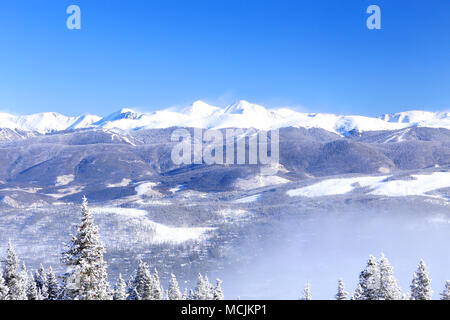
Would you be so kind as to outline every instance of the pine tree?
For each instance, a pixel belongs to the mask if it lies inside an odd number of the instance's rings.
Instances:
[[[47,291],[48,293],[47,286],[47,277],[46,272],[42,264],[41,264],[39,269],[40,270],[36,272],[34,276],[36,283],[37,290],[41,293],[40,294],[45,301],[47,298]]]
[[[312,300],[310,291],[310,287],[309,283],[307,283],[304,288],[303,292],[303,296],[301,300]]]
[[[216,286],[214,290],[214,300],[224,300],[224,295],[221,286],[222,280],[218,279],[216,279]]]
[[[445,284],[445,286],[443,292],[439,295],[441,295],[441,300],[450,300],[450,282],[448,279]]]
[[[152,277],[149,271],[148,265],[141,260],[139,260],[138,267],[134,274],[134,278],[130,281],[129,288],[129,293],[128,300],[147,300],[151,299],[152,285]]]
[[[417,270],[414,274],[411,286],[411,300],[431,300],[433,292],[431,288],[431,280],[429,277],[425,263],[422,259],[418,266]]]
[[[88,203],[85,196],[83,200],[81,213],[82,217],[81,222],[77,229],[77,235],[73,237],[71,245],[63,254],[62,260],[67,267],[67,271],[64,277],[64,282],[63,295],[65,299],[88,300],[108,300],[110,297],[110,290],[107,278],[106,263],[103,258],[105,251],[104,247],[98,237],[98,230],[93,221],[92,216],[88,208]]]
[[[201,274],[199,273],[197,281],[197,285],[195,289],[194,298],[192,299],[197,300],[206,300],[207,294],[205,286],[204,280]]]
[[[353,294],[351,300],[363,300],[363,290],[360,284],[358,284],[357,288]]]
[[[402,300],[402,295],[401,291],[393,274],[393,269],[389,262],[387,258],[382,253],[379,263],[379,270],[380,284],[379,288],[378,299],[383,300]]]
[[[338,291],[335,297],[337,301],[338,300],[347,300],[348,298],[348,294],[345,290],[344,283],[341,279],[338,282]]]
[[[27,298],[25,281],[22,270],[20,270],[19,264],[19,260],[12,246],[10,241],[8,245],[7,258],[5,262],[4,275],[5,284],[8,288],[8,300],[26,300]]]
[[[379,267],[374,256],[370,255],[368,260],[366,268],[360,273],[359,286],[360,284],[362,290],[360,300],[376,300],[378,299],[380,284],[380,280]]]
[[[127,296],[126,291],[126,284],[124,280],[123,279],[121,274],[119,274],[118,280],[115,286],[114,290],[114,294],[113,299],[116,300],[126,300]]]
[[[28,282],[27,291],[27,299],[30,300],[41,300],[40,297],[40,295],[36,286],[36,282],[33,275],[31,274],[30,274]]]
[[[189,292],[189,294],[187,300],[196,300],[196,295],[194,291],[195,290],[190,289]]]
[[[208,275],[205,275],[204,280],[205,296],[205,300],[214,300],[214,287],[210,282],[207,276]]]
[[[189,300],[189,296],[187,288],[185,288],[183,292],[182,299],[183,300]]]
[[[60,290],[58,282],[56,276],[54,275],[52,267],[50,265],[48,272],[46,276],[46,286],[47,294],[45,298],[47,300],[57,300],[60,294]]]
[[[163,300],[164,294],[160,281],[159,274],[155,267],[154,273],[152,277],[153,278],[152,285],[153,292],[152,293],[152,300]]]
[[[171,279],[169,284],[168,293],[168,299],[171,300],[182,300],[182,296],[179,287],[178,282],[175,275],[172,272],[171,277]]]
[[[39,270],[40,271],[36,271],[35,276],[36,285],[38,289],[42,289],[45,285],[47,281],[47,276],[44,268],[42,264],[41,263]]]
[[[8,298],[8,294],[9,290],[5,283],[5,281],[2,273],[0,273],[0,300],[7,300]]]

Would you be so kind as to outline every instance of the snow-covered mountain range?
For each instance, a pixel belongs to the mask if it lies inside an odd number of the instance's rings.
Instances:
[[[252,128],[264,130],[287,127],[320,128],[343,135],[354,130],[361,132],[368,131],[393,130],[416,126],[421,127],[444,128],[450,129],[450,112],[409,111],[392,114],[386,114],[379,117],[370,117],[354,115],[342,115],[319,113],[300,113],[287,108],[270,109],[242,100],[224,108],[213,106],[201,101],[194,102],[190,107],[176,111],[168,109],[146,113],[140,113],[130,109],[122,109],[105,117],[93,115],[83,115],[75,117],[70,117],[57,113],[51,112],[20,116],[16,116],[6,113],[0,113],[0,128],[25,131],[34,131],[42,133],[87,128],[116,128],[124,130],[157,129],[173,127],[224,128],[232,127],[241,128]]]

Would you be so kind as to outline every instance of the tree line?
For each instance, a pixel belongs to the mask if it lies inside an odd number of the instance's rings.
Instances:
[[[70,243],[63,252],[61,260],[66,268],[65,274],[57,278],[51,266],[46,271],[42,265],[37,271],[29,273],[24,263],[21,264],[10,241],[8,245],[7,254],[3,269],[0,273],[0,300],[166,300],[224,300],[224,295],[221,285],[222,281],[218,278],[214,286],[206,276],[198,275],[196,287],[192,289],[181,291],[175,275],[171,274],[167,291],[163,287],[156,267],[152,272],[148,264],[140,260],[136,269],[127,282],[119,275],[115,285],[112,289],[108,281],[107,264],[104,260],[105,249],[99,238],[99,233],[88,207],[88,201],[84,196],[81,208],[81,221],[77,227],[76,235],[72,236]],[[413,275],[409,293],[402,293],[394,276],[393,269],[388,259],[382,253],[380,259],[370,256],[364,269],[359,276],[359,281],[356,289],[350,297],[342,280],[338,281],[336,300],[431,300],[433,295],[430,278],[425,263],[422,259]],[[442,300],[450,300],[450,281],[446,281],[444,289],[440,295]],[[303,289],[302,300],[312,300],[311,289],[309,283]]]
[[[218,278],[214,287],[206,276],[198,275],[197,284],[194,289],[181,291],[176,276],[172,273],[167,291],[162,287],[157,269],[152,272],[147,264],[140,259],[137,268],[126,283],[120,273],[113,289],[108,282],[107,264],[104,260],[105,249],[99,238],[98,227],[94,225],[92,215],[88,208],[88,201],[84,196],[81,208],[81,221],[77,228],[77,233],[72,238],[70,243],[62,254],[62,262],[66,268],[66,272],[59,278],[55,275],[51,267],[46,271],[42,265],[37,271],[29,273],[24,263],[21,264],[10,241],[8,244],[7,255],[2,273],[0,273],[0,300],[138,300],[181,300],[185,299],[196,300],[223,300],[224,296],[221,286],[222,281]]]
[[[425,263],[422,259],[418,265],[417,269],[414,273],[412,279],[409,293],[402,293],[402,292],[394,276],[393,269],[388,259],[382,253],[379,261],[372,255],[368,259],[366,266],[359,276],[359,281],[356,289],[351,296],[345,289],[344,281],[341,278],[338,282],[337,292],[334,298],[337,300],[431,300],[433,296],[433,291],[431,287],[431,280]],[[450,300],[450,281],[446,281],[443,291],[440,294],[442,300]],[[311,300],[311,294],[310,285],[306,283],[301,300]]]

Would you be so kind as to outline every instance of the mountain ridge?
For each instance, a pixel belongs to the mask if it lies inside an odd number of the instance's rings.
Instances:
[[[138,112],[129,108],[123,108],[104,117],[90,114],[85,114],[78,116],[67,116],[54,112],[48,112],[17,116],[6,113],[0,113],[0,128],[24,131],[35,131],[43,134],[53,132],[89,128],[99,128],[129,130],[152,129],[160,129],[174,127],[193,127],[209,129],[219,129],[232,127],[241,128],[253,128],[261,130],[268,130],[286,127],[309,128],[320,128],[344,136],[352,132],[379,131],[383,130],[388,131],[397,130],[412,127],[450,128],[450,112],[437,112],[414,110],[372,117],[357,115],[344,115],[325,113],[301,113],[288,108],[279,108],[269,109],[260,105],[241,100],[223,108],[210,105],[202,101],[198,100],[186,108],[176,111],[169,109],[164,109],[151,112]]]

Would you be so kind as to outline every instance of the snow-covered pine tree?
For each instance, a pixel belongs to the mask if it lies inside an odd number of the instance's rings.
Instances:
[[[431,280],[428,274],[425,262],[421,260],[418,266],[417,270],[414,274],[411,286],[411,300],[431,300],[433,292],[431,288]]]
[[[402,300],[402,294],[400,289],[395,278],[394,279],[393,269],[388,260],[382,253],[379,262],[379,270],[380,284],[379,288],[378,299],[383,300]]]
[[[86,197],[83,198],[81,213],[82,217],[81,222],[77,229],[77,235],[73,237],[69,248],[63,254],[62,261],[67,267],[67,271],[64,276],[63,299],[92,300],[107,300],[111,298],[109,285],[107,279],[107,265],[103,258],[105,251],[103,244],[100,242],[97,228],[93,222],[92,216],[88,208],[88,203]]]
[[[153,293],[152,294],[152,300],[163,300],[164,294],[163,288],[162,287],[160,281],[159,275],[157,270],[155,267],[154,272],[154,273],[152,276],[153,279],[152,284]]]
[[[50,266],[46,276],[47,280],[46,282],[47,296],[43,298],[47,300],[56,300],[59,298],[60,292],[59,284],[51,266]]]
[[[183,300],[189,300],[188,297],[189,299],[189,294],[187,288],[185,288],[183,292],[182,299]]]
[[[7,300],[8,298],[8,294],[9,290],[5,283],[5,281],[2,273],[0,273],[0,300]]]
[[[179,287],[178,282],[175,275],[172,272],[168,290],[168,299],[171,300],[182,300],[182,296]]]
[[[439,295],[441,295],[441,300],[450,300],[450,282],[448,279],[445,284],[445,286],[443,292]]]
[[[47,281],[47,275],[45,271],[44,266],[41,264],[38,271],[34,274],[34,277],[36,281],[36,288],[39,290],[44,291],[42,290],[46,287]]]
[[[348,298],[348,294],[345,290],[344,282],[341,278],[338,282],[338,291],[335,297],[336,300],[347,300]]]
[[[149,270],[148,265],[141,260],[139,260],[137,269],[134,273],[134,278],[130,282],[128,287],[129,293],[128,300],[143,300],[150,299],[151,295],[152,283],[152,277]]]
[[[357,288],[353,294],[351,300],[363,300],[363,290],[360,284],[358,284]]]
[[[360,284],[362,290],[360,300],[376,300],[378,299],[380,280],[379,267],[374,256],[370,255],[367,264],[366,268],[360,273],[359,282],[359,286]]]
[[[210,282],[207,276],[208,275],[205,275],[204,280],[205,296],[205,300],[214,300],[214,287]]]
[[[36,284],[37,291],[39,294],[41,298],[41,300],[47,300],[47,276],[44,269],[43,268],[41,264],[39,271],[35,271],[34,276],[34,277]]]
[[[194,291],[195,290],[190,289],[189,292],[189,294],[187,300],[196,300],[196,295]]]
[[[216,279],[216,286],[214,290],[214,300],[224,300],[224,296],[223,291],[221,287],[222,280],[218,279]]]
[[[123,279],[121,274],[120,273],[116,284],[114,290],[113,300],[126,300],[127,296],[126,284],[124,280]]]
[[[310,287],[309,283],[307,283],[304,288],[303,292],[303,296],[301,300],[312,300],[311,296]]]
[[[207,295],[205,285],[204,280],[201,274],[199,273],[197,281],[197,286],[196,286],[194,295],[193,300],[206,300]]]
[[[27,299],[30,300],[40,300],[40,295],[36,286],[36,282],[33,275],[31,273],[30,276],[28,278],[27,295]]]
[[[8,288],[8,300],[26,300],[27,298],[25,281],[22,270],[20,270],[19,264],[19,260],[12,246],[11,242],[8,243],[7,257],[5,263],[4,272],[4,276],[5,284]]]

